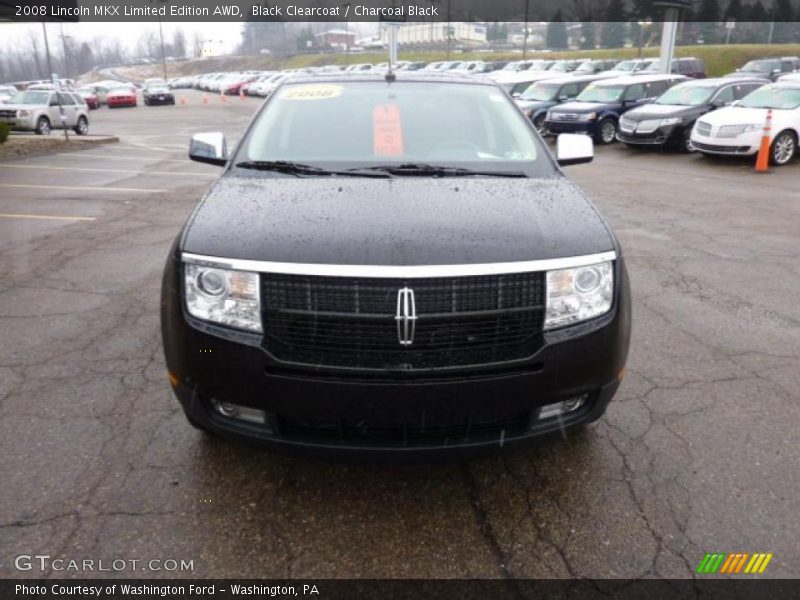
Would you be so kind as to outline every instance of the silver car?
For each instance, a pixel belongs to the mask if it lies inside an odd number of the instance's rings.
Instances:
[[[7,103],[0,106],[0,122],[8,124],[13,131],[32,131],[39,135],[49,135],[52,129],[72,129],[79,135],[87,135],[89,128],[88,108],[79,94],[42,90],[30,91],[20,92]]]

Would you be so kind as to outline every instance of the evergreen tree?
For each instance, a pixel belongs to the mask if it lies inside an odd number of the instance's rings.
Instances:
[[[606,21],[603,25],[601,36],[601,46],[605,48],[620,48],[624,46],[625,36],[625,27],[626,13],[624,0],[610,0],[604,15]]]
[[[738,40],[743,43],[764,43],[767,41],[769,29],[769,23],[767,23],[769,16],[761,0],[758,0],[750,6],[746,16],[748,23],[745,29]]]
[[[773,16],[775,24],[774,28],[773,43],[791,43],[796,41],[795,34],[794,12],[791,0],[775,0],[773,6]]]
[[[718,0],[702,0],[697,16],[701,22],[700,29],[700,34],[705,45],[720,43],[721,35],[720,17],[721,13]]]
[[[549,23],[547,27],[546,40],[547,47],[550,49],[568,49],[568,35],[566,25],[561,10],[558,9]]]

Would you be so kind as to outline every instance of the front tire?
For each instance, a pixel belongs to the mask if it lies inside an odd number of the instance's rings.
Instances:
[[[49,120],[45,117],[40,117],[37,122],[35,133],[38,135],[50,135],[51,131],[51,125]]]
[[[770,161],[772,165],[779,166],[785,165],[792,160],[797,151],[797,140],[795,134],[790,131],[781,131],[775,138],[770,148]]]
[[[88,120],[84,117],[79,117],[78,121],[74,130],[77,135],[88,135],[89,125]]]
[[[680,147],[680,152],[688,154],[696,153],[697,151],[693,144],[691,140],[691,129],[687,129],[689,130],[684,131]]]
[[[598,131],[597,140],[599,144],[608,145],[616,141],[617,127],[616,121],[611,118],[605,118],[600,122]]]
[[[532,122],[537,131],[541,136],[545,136],[545,130],[544,123],[546,115],[543,113],[534,118]]]

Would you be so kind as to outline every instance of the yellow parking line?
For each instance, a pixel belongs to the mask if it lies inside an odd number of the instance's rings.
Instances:
[[[218,175],[213,173],[193,172],[176,172],[154,171],[144,170],[144,171],[113,169],[103,169],[75,167],[64,167],[43,165],[0,164],[0,168],[23,169],[41,169],[88,172],[98,172],[119,173],[143,175],[191,176],[217,177]]]
[[[16,214],[4,213],[0,213],[0,218],[19,219],[30,219],[53,220],[87,221],[93,221],[97,218],[89,217],[59,216],[51,215]]]
[[[88,191],[121,192],[163,193],[168,191],[164,189],[126,188],[104,187],[65,186],[45,185],[11,184],[0,183],[0,187],[5,188],[49,189],[72,191]]]

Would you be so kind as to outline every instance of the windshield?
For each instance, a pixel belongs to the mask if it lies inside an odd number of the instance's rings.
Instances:
[[[151,86],[148,91],[151,93],[169,93],[170,90],[169,90],[168,86],[160,85],[156,86]]]
[[[125,95],[133,93],[131,89],[127,88],[114,88],[110,90],[109,94],[114,95]]]
[[[575,68],[575,73],[594,73],[595,69],[595,65],[592,61],[588,61],[583,63],[576,69]]]
[[[756,60],[747,62],[739,71],[754,72],[770,72],[773,70],[780,70],[780,62],[777,60]]]
[[[616,102],[620,100],[625,90],[625,86],[619,85],[610,85],[598,86],[594,84],[590,84],[577,96],[576,100],[582,102]]]
[[[520,99],[532,101],[548,101],[556,99],[560,86],[543,82],[537,82],[528,86],[522,94]]]
[[[493,86],[447,83],[409,82],[389,84],[382,82],[361,82],[298,84],[286,84],[260,114],[237,156],[237,161],[289,161],[307,164],[344,164],[352,168],[385,165],[421,164],[479,169],[552,172],[551,164],[522,114],[507,96]]]
[[[670,89],[659,97],[655,102],[656,104],[669,105],[696,106],[708,103],[717,88],[709,86],[679,86]]]
[[[757,108],[787,110],[797,109],[800,105],[800,88],[788,88],[762,87],[752,92],[739,102],[738,106],[749,108]]]
[[[11,99],[10,103],[28,105],[44,105],[49,104],[50,92],[44,91],[25,91],[17,94]]]
[[[616,71],[620,71],[629,72],[633,71],[638,61],[628,60],[630,61],[623,61],[617,64],[612,70]]]
[[[575,63],[566,61],[560,61],[552,65],[549,71],[562,72],[569,72],[574,70],[576,66]]]
[[[82,94],[91,94],[91,95],[95,94],[95,93],[94,89],[90,88],[80,88],[76,90],[77,93]]]

